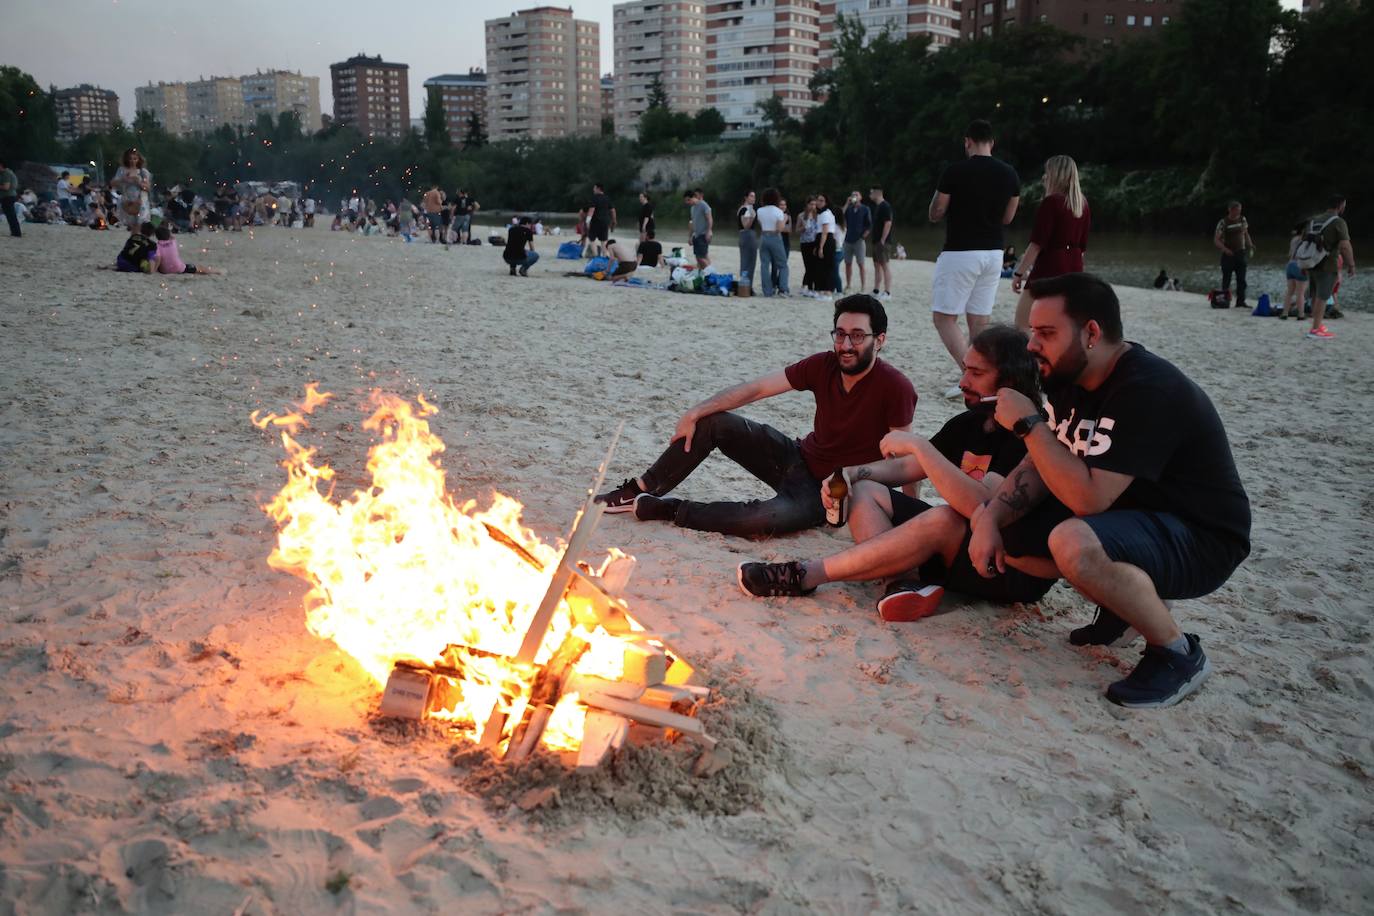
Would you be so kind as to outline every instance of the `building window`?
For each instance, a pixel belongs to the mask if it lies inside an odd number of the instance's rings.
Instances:
[[[1047,14],[1041,14],[1038,18],[1039,23],[1043,24],[1047,24],[1049,22],[1049,18]]]
[[[981,28],[981,34],[984,36],[991,36],[993,32],[993,28],[991,24],[985,25]]]
[[[1004,7],[1007,10],[1013,10],[1016,6],[1016,0],[1005,0]]]
[[[992,2],[985,2],[982,6],[982,12],[984,16],[992,16],[994,5]]]
[[[1170,17],[1166,16],[1162,16],[1160,20],[1161,26],[1168,25],[1170,21]]]
[[[1103,23],[1106,26],[1110,26],[1114,25],[1115,21],[1115,16],[1112,14],[1104,14]]]
[[[1153,16],[1143,16],[1143,27],[1151,27],[1153,23]]]

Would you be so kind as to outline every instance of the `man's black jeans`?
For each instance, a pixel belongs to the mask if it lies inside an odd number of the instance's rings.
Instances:
[[[21,229],[15,206],[16,201],[16,197],[0,197],[0,207],[3,211],[8,224],[11,236],[17,237],[21,236]]]
[[[824,522],[824,510],[820,498],[820,482],[810,472],[801,453],[799,442],[766,425],[726,412],[709,415],[697,423],[690,451],[684,451],[682,439],[672,443],[641,478],[649,493],[660,496],[668,494],[691,474],[716,448],[778,493],[772,499],[743,502],[698,502],[683,500],[674,519],[676,526],[746,537],[764,537],[816,527]]]
[[[1222,288],[1229,291],[1232,275],[1234,272],[1236,283],[1236,305],[1244,304],[1247,287],[1247,255],[1243,251],[1230,255],[1222,254],[1220,262],[1222,273]]]

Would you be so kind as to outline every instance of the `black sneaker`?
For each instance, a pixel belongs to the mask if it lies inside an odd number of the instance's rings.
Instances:
[[[521,277],[528,277],[528,272],[529,268],[523,265],[519,267],[518,272]]]
[[[677,498],[658,497],[647,493],[641,493],[633,500],[632,507],[636,519],[643,521],[673,521],[682,500]]]
[[[1069,639],[1071,644],[1077,646],[1103,646],[1119,648],[1129,645],[1139,636],[1138,632],[1123,620],[1106,608],[1098,606],[1096,616],[1092,624],[1072,630]]]
[[[803,588],[805,570],[801,563],[790,561],[783,563],[769,563],[747,562],[738,565],[737,579],[742,591],[751,596],[760,597],[789,596],[789,597],[810,595],[816,590]]]
[[[1344,317],[1343,313],[1337,306],[1333,306],[1325,312],[1324,318],[1340,320]]]
[[[1185,634],[1189,647],[1189,653],[1182,654],[1161,646],[1148,645],[1135,669],[1124,679],[1110,685],[1105,696],[1116,705],[1132,708],[1162,708],[1174,705],[1196,690],[1209,674],[1211,667],[1196,635]]]
[[[594,501],[606,505],[605,512],[611,514],[632,512],[636,497],[644,493],[635,479],[631,478],[625,480],[616,488],[596,496]]]
[[[517,268],[515,264],[509,265],[509,270],[510,276],[517,276]]]

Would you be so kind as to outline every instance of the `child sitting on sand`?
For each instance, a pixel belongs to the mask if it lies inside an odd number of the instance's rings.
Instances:
[[[165,222],[156,229],[157,246],[156,263],[157,271],[164,274],[215,274],[223,272],[215,269],[186,263],[182,261],[179,251],[178,242],[173,238],[169,226]]]
[[[153,223],[144,221],[136,231],[131,232],[123,248],[116,258],[115,269],[121,272],[137,272],[152,273],[157,255],[157,246],[152,238],[154,230]]]

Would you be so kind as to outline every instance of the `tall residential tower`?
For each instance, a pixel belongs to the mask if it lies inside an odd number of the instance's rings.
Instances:
[[[488,133],[492,140],[516,137],[553,137],[571,134],[596,134],[600,131],[601,108],[599,26],[597,22],[575,19],[571,8],[545,6],[519,11],[511,16],[486,21],[486,36]]]
[[[669,109],[694,114],[706,105],[706,35],[705,0],[632,0],[615,5],[613,14],[614,85],[614,120],[616,133],[622,136],[635,136],[639,118],[647,108],[649,87],[656,77],[661,81]]]

